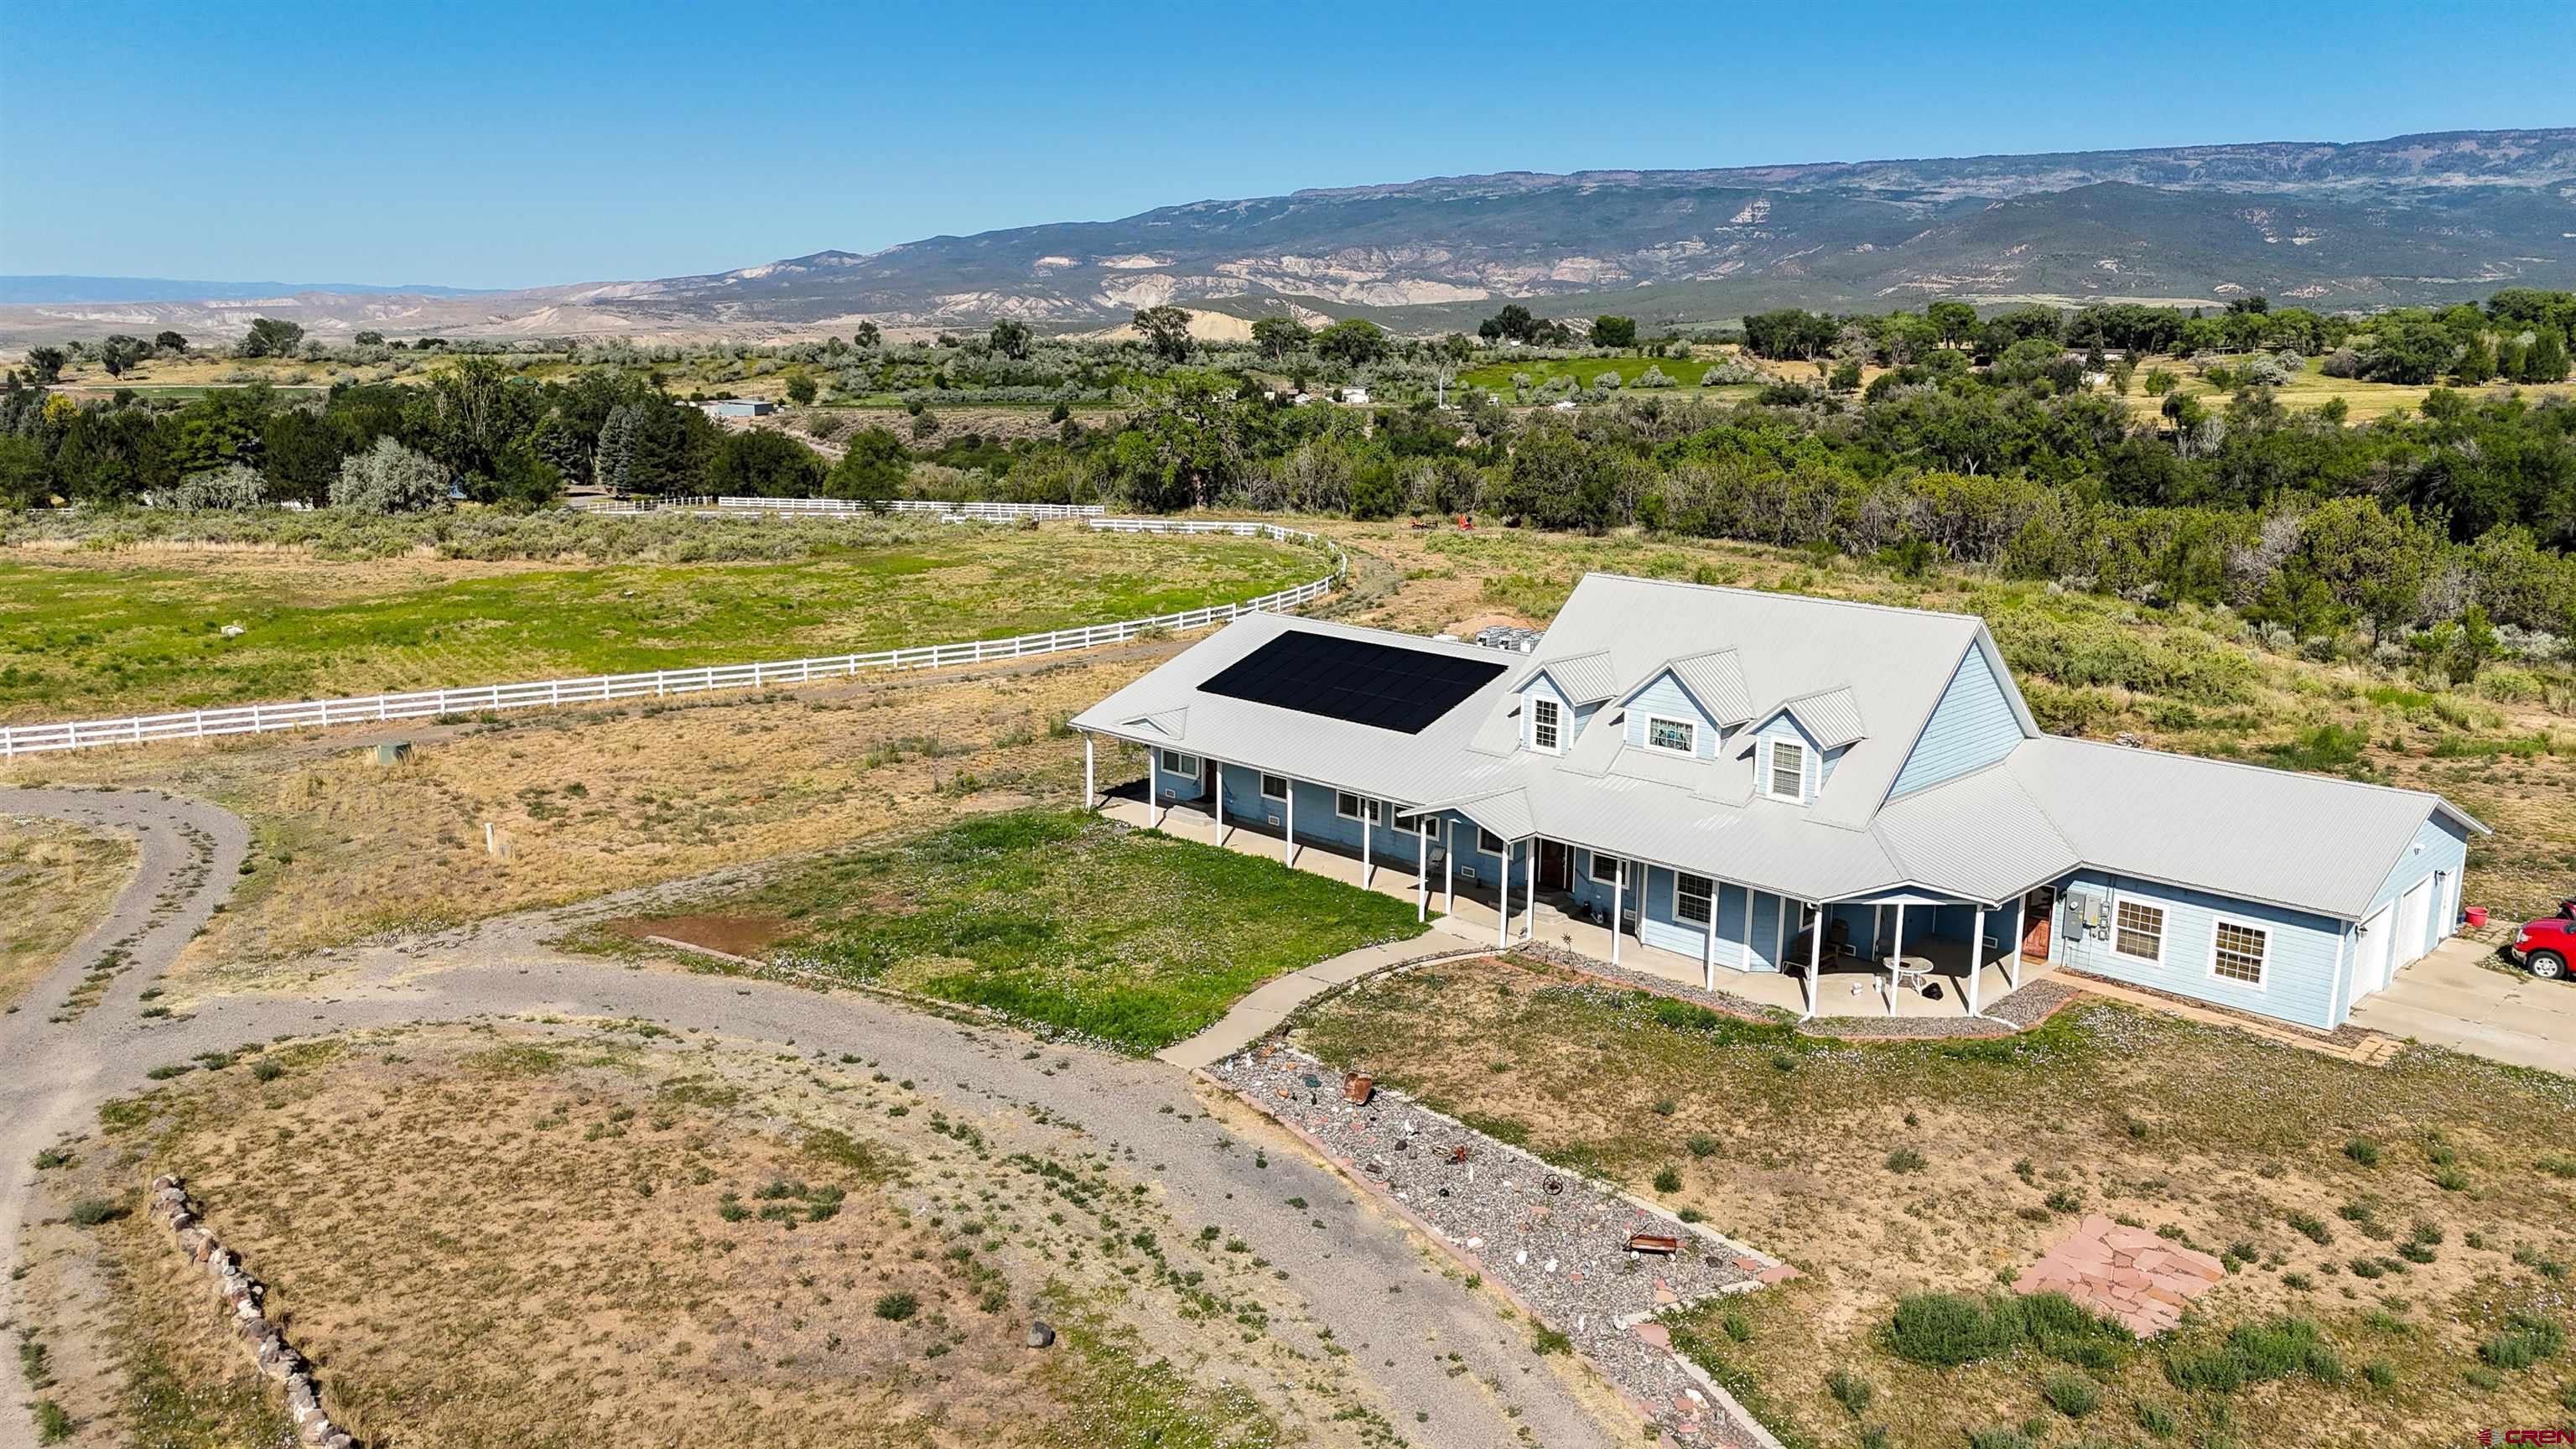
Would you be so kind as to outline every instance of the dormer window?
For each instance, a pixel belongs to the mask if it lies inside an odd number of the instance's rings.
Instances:
[[[1537,697],[1531,704],[1531,741],[1533,748],[1552,753],[1558,752],[1560,748],[1561,712],[1557,700]]]
[[[1695,722],[1650,715],[1646,724],[1646,742],[1650,748],[1689,756],[1695,752]]]
[[[1805,747],[1801,743],[1775,739],[1770,745],[1769,794],[1776,799],[1802,802],[1804,793]]]

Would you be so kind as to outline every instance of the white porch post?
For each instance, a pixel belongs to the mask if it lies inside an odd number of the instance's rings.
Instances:
[[[1427,906],[1429,894],[1427,871],[1430,840],[1430,824],[1427,816],[1417,819],[1417,922],[1427,921]]]
[[[2025,892],[2016,907],[2016,928],[2011,949],[2005,959],[2009,987],[2017,990],[2020,983],[2022,954],[2021,944],[2027,935],[2028,892]]]
[[[1903,964],[1903,952],[1907,907],[1901,903],[1896,908],[1896,926],[1891,959],[1899,969]],[[1887,1013],[1891,1016],[1896,1015],[1896,976],[1891,972],[1887,992]]]
[[[1806,969],[1806,1011],[1802,1019],[1811,1019],[1816,1013],[1819,968],[1822,943],[1828,928],[1827,908],[1820,903],[1811,931],[1810,954]]]
[[[1704,925],[1703,960],[1704,989],[1714,991],[1714,947],[1717,911],[1716,902],[1720,883],[1712,875],[1708,915]],[[1674,889],[1677,916],[1680,896],[1679,878],[1676,874]]]
[[[1283,778],[1286,794],[1285,802],[1283,840],[1283,864],[1294,867],[1296,859],[1296,845],[1294,837],[1294,822],[1295,780]]]
[[[1161,817],[1159,778],[1159,751],[1148,749],[1148,829],[1158,828]]]
[[[1210,794],[1213,843],[1221,849],[1227,838],[1227,826],[1224,813],[1222,763],[1211,761],[1210,773],[1214,781]]]
[[[1535,912],[1536,862],[1538,857],[1539,837],[1529,837],[1529,847],[1525,881],[1526,923],[1524,933],[1524,938],[1535,940]]]
[[[1746,903],[1738,965],[1740,969],[1750,972],[1750,943],[1754,910],[1754,890],[1749,884],[1744,887]]]
[[[1084,772],[1084,811],[1093,809],[1097,800],[1095,754],[1095,737],[1087,731],[1084,736],[1085,741]]]
[[[1873,905],[1872,934],[1866,954],[1874,967],[1877,962],[1884,933],[1884,905]]]
[[[1975,910],[1970,953],[1970,969],[1967,986],[1968,1014],[1974,1017],[1979,1011],[1982,970],[1984,966],[1982,932],[1986,909],[1981,903]]]
[[[1619,960],[1627,869],[1628,861],[1623,857],[1618,861],[1614,877],[1614,892],[1613,909],[1610,916],[1611,944],[1611,965],[1616,966]]]
[[[1362,889],[1368,889],[1373,881],[1373,867],[1371,855],[1371,846],[1374,827],[1371,816],[1376,804],[1374,800],[1360,799],[1359,804],[1359,823],[1362,840],[1361,860],[1362,868]]]
[[[1514,844],[1504,841],[1499,852],[1499,876],[1497,898],[1497,949],[1507,949],[1509,944],[1508,925],[1510,914],[1509,893],[1509,867],[1513,860]]]
[[[1456,913],[1454,857],[1457,823],[1454,819],[1446,822],[1444,834],[1444,887],[1445,901],[1444,912],[1454,918]]]

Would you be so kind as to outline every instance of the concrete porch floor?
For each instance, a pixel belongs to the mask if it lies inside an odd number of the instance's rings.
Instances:
[[[1968,1015],[1964,979],[1969,957],[1967,943],[1938,937],[1907,943],[1907,959],[1942,983],[1942,1000],[1929,1000],[1911,986],[1896,993],[1891,1011],[1885,969],[1871,970],[1855,957],[1827,958],[1819,968],[1815,1009],[1809,1012],[1803,971],[1747,972],[1720,965],[1714,972],[1714,989],[1759,1005],[1801,1015],[1872,1018],[1961,1018]],[[1513,898],[1508,940],[1499,935],[1494,887],[1459,885],[1452,908],[1436,860],[1429,875],[1429,912],[1435,928],[1464,942],[1503,948],[1527,939],[1528,912],[1518,892]],[[1301,839],[1296,868],[1410,902],[1418,895],[1413,854],[1374,858],[1365,885],[1360,859],[1339,846]],[[1608,928],[1557,909],[1543,891],[1536,907],[1536,941],[1607,963],[1612,958],[1612,938]],[[1623,933],[1616,949],[1618,966],[1694,989],[1711,985],[1700,959],[1646,945],[1631,932]],[[1158,829],[1181,838],[1217,844],[1217,824],[1210,809],[1195,801],[1162,807]],[[1276,828],[1237,820],[1226,826],[1224,849],[1279,860],[1285,847]],[[1109,791],[1099,812],[1139,828],[1147,826],[1150,808],[1137,781]],[[1999,959],[1984,966],[1979,984],[1979,1007],[1986,1010],[2016,988]],[[2021,986],[2051,974],[2047,965],[2025,962],[2020,967]]]

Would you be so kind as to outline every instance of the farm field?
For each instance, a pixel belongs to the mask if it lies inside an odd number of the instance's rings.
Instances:
[[[1368,1417],[1346,1368],[1303,1360],[1257,1333],[1207,1332],[1196,1320],[1297,1312],[1267,1272],[1176,1231],[1136,1174],[1079,1129],[1000,1101],[956,1117],[859,1057],[811,1062],[638,1021],[364,1033],[207,1055],[167,1087],[107,1105],[39,1182],[50,1203],[32,1237],[21,1355],[77,1447],[143,1443],[237,1449],[278,1442],[275,1395],[230,1336],[210,1331],[205,1283],[139,1205],[149,1175],[181,1172],[218,1233],[267,1282],[297,1347],[317,1361],[333,1418],[376,1447],[698,1443],[718,1423],[726,1441],[796,1446],[1088,1445],[1247,1449]],[[1033,1352],[1022,1339],[1033,1316],[1059,1329],[1053,1349]],[[1128,1244],[1167,1242],[1145,1261]],[[1320,1442],[1362,1442],[1350,1426]]]
[[[1329,571],[1311,551],[1260,540],[1141,538],[1063,526],[1026,530],[921,523],[886,527],[879,542],[847,548],[800,533],[802,558],[715,563],[639,562],[594,566],[404,558],[351,564],[251,551],[166,549],[96,550],[26,546],[0,550],[0,723],[812,656],[1020,633],[1169,612],[1258,596]],[[757,531],[771,524],[722,519],[710,527]]]
[[[63,951],[101,919],[130,878],[138,855],[131,839],[48,819],[17,820],[0,814],[0,900],[9,904],[0,915],[0,1008],[9,1008],[30,985],[53,967]]]
[[[2321,371],[2322,359],[2311,358],[2302,371],[2273,391],[2284,408],[2310,409],[2341,398],[2352,421],[2367,422],[2402,411],[2419,411],[2434,388],[2329,377]],[[2534,403],[2550,398],[2576,398],[2576,383],[2520,384],[2495,383],[2476,387],[2456,387],[2449,389],[2474,402],[2498,401],[2516,394]],[[2139,369],[2141,379],[2148,367],[2162,365],[2177,376],[2177,393],[2197,398],[2214,409],[2223,406],[2229,394],[2213,386],[2193,368],[2175,359],[2154,359]],[[2148,396],[2134,380],[2129,400],[2141,413],[2153,413],[2162,400]]]
[[[1490,959],[1417,968],[1316,1005],[1293,1038],[1334,1065],[1363,1070],[1569,1168],[1604,1175],[1794,1262],[1806,1275],[1772,1290],[1691,1310],[1672,1336],[1791,1445],[2324,1444],[2362,1446],[2449,1443],[2465,1426],[2560,1424],[2576,1406],[2576,1355],[2565,1348],[2576,1238],[2568,1210],[2576,1190],[2576,1082],[2422,1048],[2375,1068],[2104,1003],[2073,1005],[2037,1032],[2005,1041],[1876,1045],[1823,1042],[1517,961]],[[2087,1213],[2105,1214],[2225,1258],[2230,1272],[2169,1341],[2041,1344],[1953,1325],[1948,1337],[1891,1328],[1908,1294],[1996,1294]]]
[[[1147,1054],[1201,1031],[1262,981],[1366,945],[1410,938],[1424,932],[1411,904],[1258,858],[1058,810],[1030,809],[984,816],[848,857],[817,862],[747,896],[693,909],[782,923],[776,953],[806,968],[998,1011],[1015,1019],[1080,1034],[1132,1053]]]
[[[1658,368],[1691,396],[1709,396],[1731,401],[1752,391],[1748,385],[1729,385],[1701,388],[1701,379],[1708,368],[1734,360],[1733,349],[1702,348],[1697,355],[1686,357],[1594,357],[1508,361],[1474,367],[1459,374],[1457,385],[1494,391],[1510,402],[1513,392],[1512,378],[1516,373],[1529,375],[1534,385],[1543,385],[1558,376],[1571,377],[1578,387],[1586,388],[1603,372],[1617,372],[1625,388],[1650,368]]]

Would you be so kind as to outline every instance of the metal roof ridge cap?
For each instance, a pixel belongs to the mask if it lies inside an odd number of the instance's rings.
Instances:
[[[1586,573],[1584,580],[1598,577],[1659,587],[1686,589],[1764,599],[1783,599],[1809,603],[1974,623],[1982,627],[1982,616],[1954,611],[1929,609],[1803,593],[1749,588],[1739,586],[1698,584],[1687,580],[1650,578],[1612,570],[1593,570]]]

